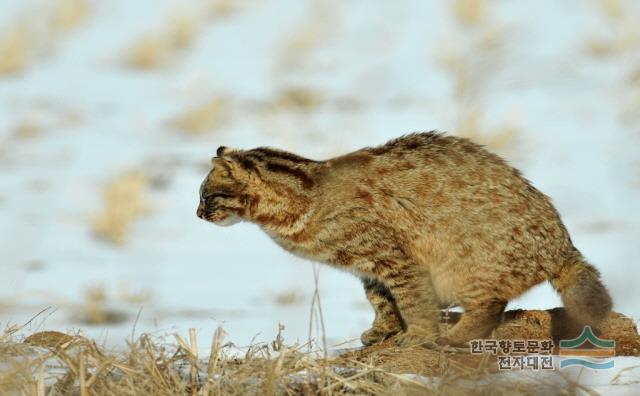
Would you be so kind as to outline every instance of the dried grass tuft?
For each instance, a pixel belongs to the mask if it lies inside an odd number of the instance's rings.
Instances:
[[[287,43],[282,53],[282,64],[290,68],[299,67],[305,58],[314,49],[318,46],[325,34],[320,23],[316,24],[309,24],[302,28],[291,37]]]
[[[285,291],[277,293],[273,296],[273,302],[278,305],[296,305],[300,304],[304,302],[305,298],[304,294],[297,290],[288,290],[290,291]]]
[[[149,207],[146,199],[145,192],[148,187],[148,181],[145,175],[140,172],[130,172],[118,176],[105,186],[103,193],[103,198],[104,206],[100,213],[96,214],[92,219],[92,224],[94,232],[100,238],[115,244],[121,245],[128,239],[133,222],[148,212]]]
[[[47,53],[60,37],[59,33],[69,32],[75,29],[86,21],[90,14],[90,5],[88,0],[57,0],[42,12],[25,11],[19,16],[15,18],[15,22],[0,34],[0,75],[14,75],[24,71],[31,62]]]
[[[465,356],[431,353],[433,366],[440,367],[438,374],[405,370],[413,368],[412,360],[422,361],[427,351],[421,348],[403,349],[381,345],[366,350],[350,352],[335,358],[321,357],[316,353],[307,351],[307,345],[286,345],[281,337],[270,344],[253,344],[242,352],[229,343],[223,344],[226,333],[220,328],[212,335],[209,356],[199,356],[199,339],[194,329],[190,329],[187,338],[175,333],[171,338],[157,338],[145,334],[129,342],[127,350],[121,353],[107,353],[94,342],[79,335],[48,331],[31,335],[19,343],[11,333],[0,334],[0,393],[107,395],[242,395],[247,394],[330,395],[474,395],[479,394],[506,395],[535,395],[551,391],[569,394],[576,390],[576,384],[542,380],[521,382],[511,377],[490,377],[486,359],[473,355],[473,364],[465,363]],[[393,362],[401,362],[396,369]]]
[[[637,65],[630,73],[628,78],[628,82],[631,87],[640,89],[640,65]]]
[[[44,126],[40,123],[34,120],[30,119],[24,119],[16,124],[13,128],[13,132],[14,136],[20,139],[31,139],[40,136],[44,130]]]
[[[479,46],[481,50],[488,51],[495,51],[500,49],[504,47],[505,41],[505,34],[504,30],[497,26],[493,25],[485,25],[480,33],[479,42]]]
[[[305,87],[292,87],[283,90],[278,96],[276,102],[276,106],[281,108],[302,111],[308,111],[318,107],[323,104],[323,97],[319,92]]]
[[[614,54],[619,51],[616,44],[614,41],[600,38],[592,38],[587,40],[584,46],[584,51],[591,56],[600,58],[603,57],[607,57]]]
[[[59,32],[65,32],[70,31],[78,27],[87,21],[90,15],[91,9],[90,4],[88,0],[57,0],[53,3],[50,18],[50,23],[53,30]]]
[[[215,18],[222,18],[231,16],[239,10],[241,5],[241,0],[209,0],[208,7],[210,11],[211,16]]]
[[[125,303],[139,305],[147,304],[153,299],[153,295],[151,291],[147,290],[132,290],[126,283],[122,283],[118,285],[117,296],[119,300]]]
[[[146,35],[136,39],[125,52],[124,57],[124,63],[131,68],[142,69],[152,69],[157,67],[164,63],[169,58],[171,47],[170,43],[165,37],[154,35]]]
[[[621,54],[627,52],[637,51],[640,47],[640,26],[637,22],[638,13],[629,8],[624,6],[622,2],[618,0],[600,0],[600,7],[601,13],[609,19],[609,24],[611,28],[611,34],[607,37],[602,37],[590,38],[586,40],[584,47],[585,52],[590,55],[596,57],[603,57]]]
[[[626,94],[624,107],[620,115],[621,120],[626,123],[633,126],[637,126],[640,119],[640,92],[637,88],[633,89],[628,93]]]
[[[285,70],[289,70],[298,69],[305,66],[305,62],[313,50],[317,48],[323,42],[328,40],[339,28],[339,20],[334,14],[335,10],[330,3],[322,0],[314,0],[310,2],[311,6],[311,10],[308,19],[297,29],[290,34],[286,35],[287,39],[282,49],[279,61],[279,66]]]
[[[35,49],[34,39],[29,29],[23,24],[16,24],[0,34],[0,75],[15,75],[25,70],[31,60]]]
[[[127,319],[127,315],[125,313],[112,309],[108,307],[108,293],[103,285],[96,285],[86,289],[85,288],[83,305],[80,310],[76,315],[76,320],[83,324],[90,325],[100,325],[122,323]]]
[[[201,24],[199,19],[194,15],[178,15],[169,20],[168,35],[167,33],[169,43],[173,49],[185,49],[191,46],[197,36]]]
[[[178,58],[183,55],[188,48],[192,46],[197,37],[202,25],[202,20],[198,17],[196,13],[177,13],[168,19],[163,29],[156,33],[149,33],[142,36],[137,39],[124,51],[123,62],[126,66],[136,69],[146,70],[158,68],[170,61]]]
[[[495,151],[504,153],[513,147],[517,136],[519,135],[520,131],[515,122],[509,122],[496,128],[492,128],[491,132],[487,132],[483,124],[484,113],[478,110],[462,111],[458,119],[458,124],[455,132],[460,136],[470,139],[477,143],[484,145]]]
[[[625,14],[625,10],[622,4],[621,0],[599,0],[599,9],[602,14],[608,18],[615,20],[620,20],[624,18]]]
[[[591,38],[587,40],[584,47],[586,53],[594,57],[608,57],[630,51],[635,50],[640,47],[640,27],[634,27],[630,26],[617,33],[614,37],[608,38]]]
[[[217,98],[202,104],[200,104],[188,109],[183,113],[173,118],[168,121],[169,126],[184,133],[192,135],[197,135],[212,131],[224,125],[230,118],[230,105],[228,100],[224,98]]]
[[[477,25],[485,20],[487,12],[487,7],[486,0],[454,0],[452,3],[453,14],[454,14],[459,23],[466,25]]]
[[[440,62],[443,68],[449,75],[453,81],[454,96],[458,99],[462,99],[471,96],[478,91],[484,80],[479,78],[480,68],[476,68],[469,59],[460,53],[449,50],[441,54],[440,58]]]

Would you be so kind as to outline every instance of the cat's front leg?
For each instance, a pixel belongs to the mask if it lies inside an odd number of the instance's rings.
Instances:
[[[371,328],[365,331],[361,336],[362,343],[366,346],[375,344],[395,335],[403,330],[402,319],[395,301],[387,287],[382,283],[376,279],[364,277],[362,280],[366,295],[375,312],[375,318]]]
[[[378,279],[386,286],[395,302],[403,323],[403,331],[395,337],[399,346],[410,346],[419,345],[432,346],[439,335],[440,312],[438,306],[438,300],[428,271],[422,269],[417,266],[402,262],[386,262],[377,264],[382,267],[376,269],[380,275]]]

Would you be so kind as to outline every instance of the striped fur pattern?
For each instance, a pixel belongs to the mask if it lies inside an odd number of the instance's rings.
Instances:
[[[569,315],[577,324],[597,326],[611,309],[611,300],[595,268],[586,262],[574,246],[564,225],[549,199],[500,158],[468,140],[433,132],[406,135],[381,146],[363,149],[324,161],[313,161],[285,151],[268,148],[237,150],[221,147],[212,161],[213,167],[201,186],[198,216],[215,224],[226,225],[243,220],[258,224],[276,243],[294,254],[352,272],[362,280],[366,294],[376,314],[373,326],[362,334],[362,342],[368,346],[394,335],[401,346],[435,341],[440,344],[463,345],[471,339],[487,336],[499,321],[507,303],[540,282],[548,280],[561,294]],[[460,321],[444,335],[439,333],[439,306],[460,305],[465,311]]]

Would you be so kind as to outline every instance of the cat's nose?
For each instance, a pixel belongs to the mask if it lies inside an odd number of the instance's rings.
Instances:
[[[204,206],[201,202],[198,206],[196,213],[199,218],[203,218],[204,216]]]

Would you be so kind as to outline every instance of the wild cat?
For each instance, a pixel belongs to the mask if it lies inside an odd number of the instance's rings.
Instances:
[[[612,308],[612,301],[596,270],[573,245],[567,230],[549,199],[502,159],[469,140],[432,132],[405,135],[378,147],[370,147],[324,161],[315,161],[284,151],[268,148],[241,150],[220,147],[212,161],[214,166],[201,185],[197,216],[219,225],[228,225],[244,220],[256,223],[278,244],[294,254],[352,272],[361,278],[368,299],[376,313],[372,327],[361,335],[362,344],[372,345],[393,335],[402,347],[417,344],[463,345],[470,340],[487,336],[498,323],[508,301],[547,279],[559,293],[569,316],[578,325],[598,326]],[[439,306],[455,304],[465,309],[461,319],[445,334],[439,334]]]

